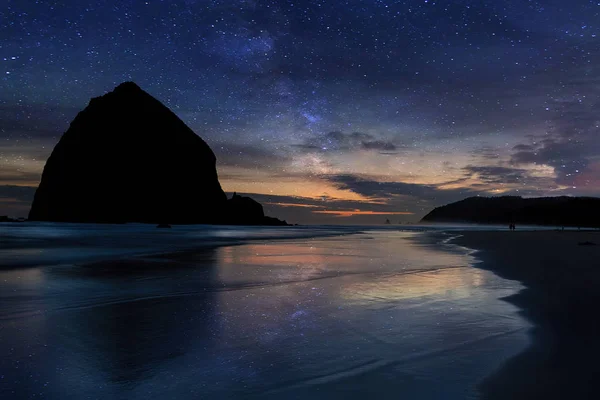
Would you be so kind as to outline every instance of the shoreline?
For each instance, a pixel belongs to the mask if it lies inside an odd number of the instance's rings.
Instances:
[[[478,386],[483,399],[527,399],[598,398],[596,382],[597,363],[600,358],[600,345],[597,339],[600,332],[600,324],[597,317],[600,302],[600,231],[481,231],[475,232],[463,231],[451,243],[475,250],[474,256],[480,261],[474,267],[488,270],[503,278],[520,282],[526,287],[518,293],[503,299],[517,306],[524,317],[534,325],[530,332],[531,344],[525,351],[510,359]],[[580,245],[587,242],[597,245]]]
[[[20,223],[17,229],[3,229],[0,222],[0,271],[73,264],[85,264],[125,258],[156,257],[160,258],[170,254],[203,251],[207,249],[264,242],[280,242],[289,240],[327,238],[355,234],[361,231],[341,228],[325,227],[282,227],[272,226],[262,227],[205,225],[189,226],[178,226],[171,229],[159,229],[154,226],[138,224],[124,225],[62,224],[40,225],[36,224]],[[71,247],[73,242],[77,242],[77,252],[70,251],[66,253],[62,250]]]

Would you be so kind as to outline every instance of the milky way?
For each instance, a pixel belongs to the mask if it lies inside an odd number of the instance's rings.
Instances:
[[[434,206],[473,195],[600,195],[599,85],[600,71],[600,3],[580,0],[410,1],[201,1],[51,1],[3,0],[0,11],[0,214],[26,215],[47,156],[76,114],[94,97],[110,91],[121,82],[132,80],[169,107],[212,147],[217,156],[220,179],[225,190],[252,194],[273,214],[295,222],[368,223],[416,221]]]

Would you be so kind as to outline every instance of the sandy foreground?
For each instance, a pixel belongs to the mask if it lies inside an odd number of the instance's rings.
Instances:
[[[518,294],[505,299],[519,307],[523,315],[535,325],[531,333],[532,343],[529,349],[510,360],[495,373],[482,383],[480,390],[484,399],[600,399],[600,231],[492,231],[486,232],[464,232],[453,243],[477,250],[476,256],[481,262],[478,267],[490,270],[502,277],[522,282],[526,288]]]

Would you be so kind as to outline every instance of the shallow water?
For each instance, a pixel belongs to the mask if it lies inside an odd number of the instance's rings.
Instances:
[[[439,242],[440,235],[386,230],[351,233],[350,229],[264,228],[185,228],[159,232],[144,226],[130,227],[106,226],[101,228],[46,225],[1,232],[0,264],[8,268],[0,271],[0,392],[3,398],[97,399],[196,398],[389,398],[456,399],[477,398],[476,383],[527,346],[527,323],[517,313],[515,307],[499,299],[520,289],[520,285],[471,266],[475,261],[466,249]],[[283,233],[290,239],[273,241]]]

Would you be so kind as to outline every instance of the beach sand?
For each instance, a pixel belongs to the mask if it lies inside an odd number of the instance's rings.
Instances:
[[[511,359],[481,384],[480,390],[484,399],[566,399],[600,399],[600,382],[598,375],[600,368],[600,231],[492,231],[486,232],[461,232],[462,236],[454,240],[456,244],[477,250],[476,256],[481,262],[478,267],[492,271],[501,277],[522,282],[526,288],[518,294],[504,299],[520,307],[523,315],[534,324],[531,334],[532,344],[526,351]]]

